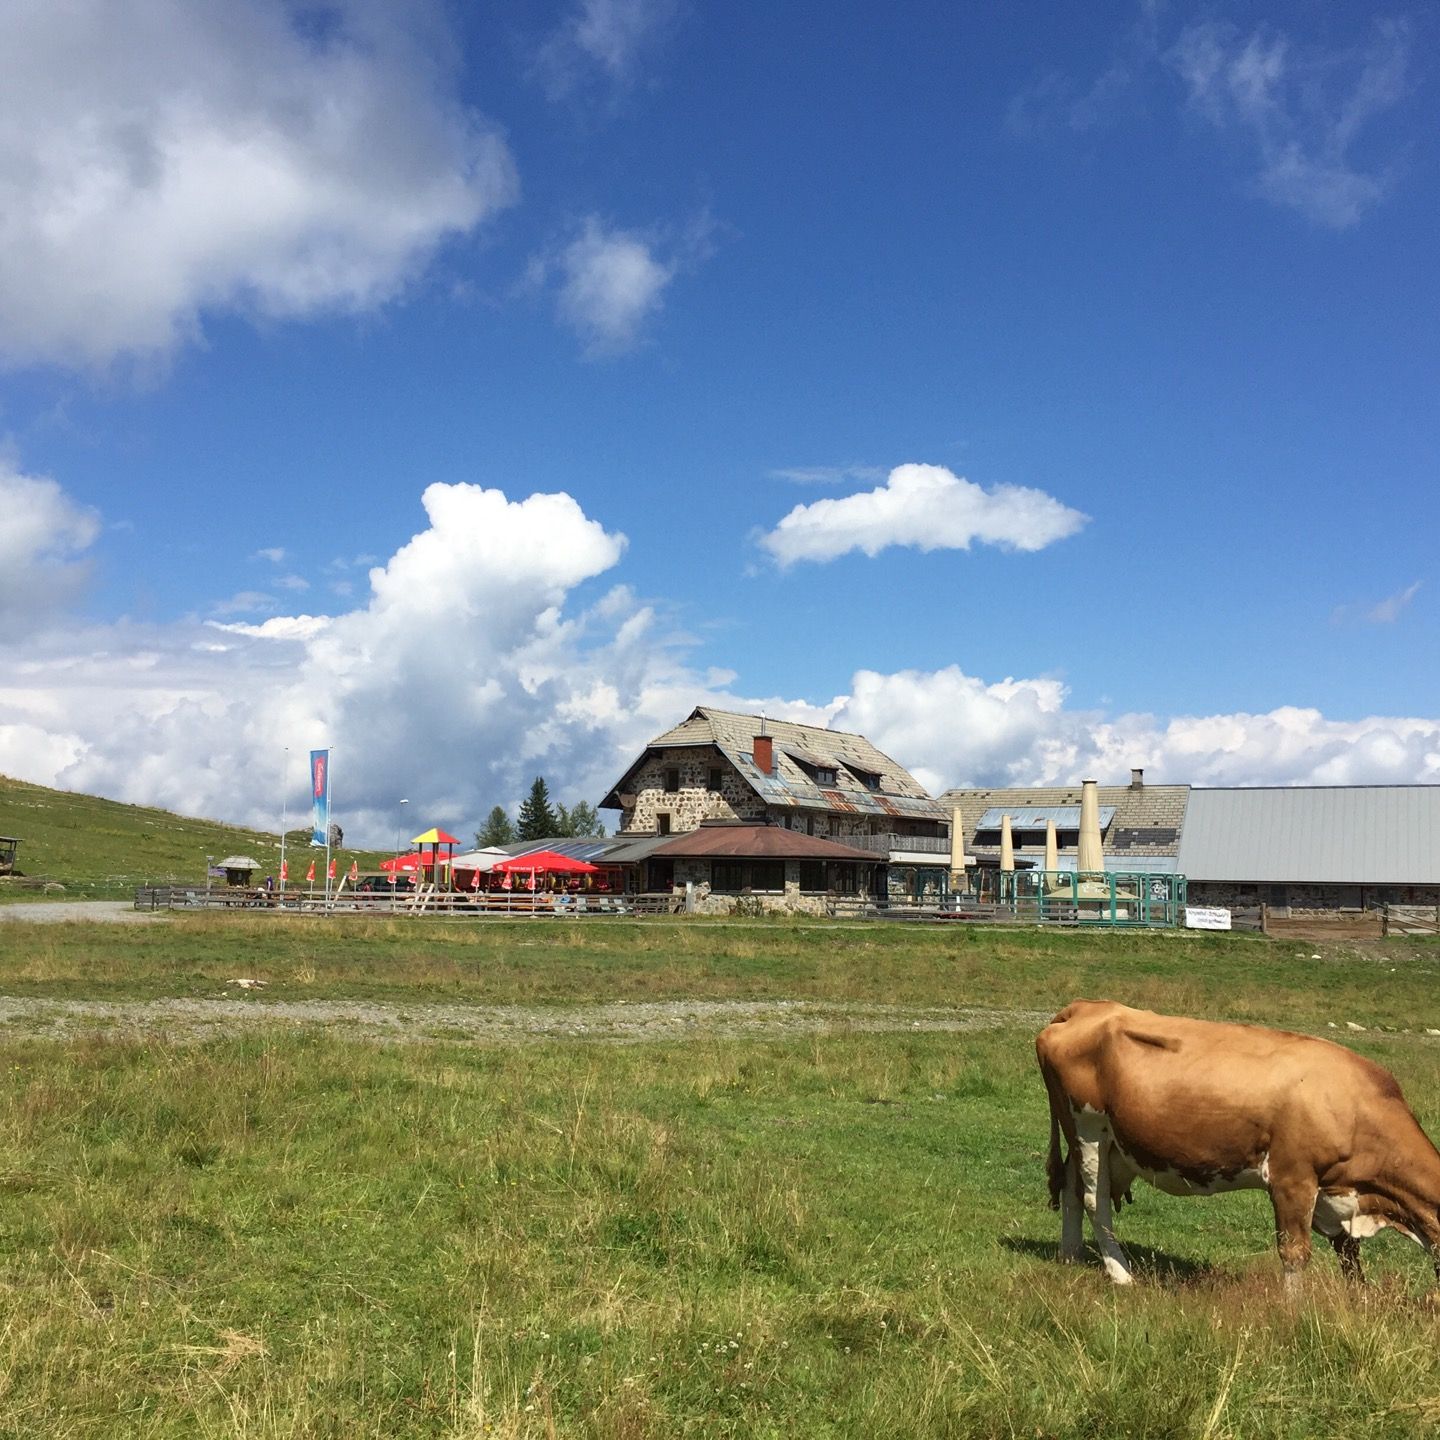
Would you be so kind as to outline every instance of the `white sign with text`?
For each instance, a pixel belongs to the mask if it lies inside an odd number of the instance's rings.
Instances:
[[[1187,906],[1185,912],[1185,927],[1190,928],[1213,930],[1231,930],[1232,917],[1230,909],[1221,907],[1207,907]]]

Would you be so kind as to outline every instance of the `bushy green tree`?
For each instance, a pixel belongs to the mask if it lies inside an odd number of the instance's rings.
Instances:
[[[549,798],[548,790],[544,777],[536,776],[529,794],[521,806],[514,838],[521,841],[529,841],[551,837],[557,834],[558,820]]]
[[[477,848],[505,846],[515,840],[515,827],[508,814],[502,806],[496,805],[489,813],[481,829],[476,832],[475,841]]]
[[[596,809],[583,800],[568,808],[562,805],[557,805],[557,818],[562,822],[558,834],[580,838],[602,837],[606,833]]]

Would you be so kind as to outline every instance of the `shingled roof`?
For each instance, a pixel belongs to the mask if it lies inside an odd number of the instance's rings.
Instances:
[[[679,724],[655,738],[601,803],[602,808],[620,808],[619,795],[635,772],[655,750],[712,745],[719,749],[768,805],[931,820],[948,820],[948,809],[938,804],[903,767],[860,735],[810,725],[700,706]],[[763,733],[773,741],[774,773],[763,773],[753,762],[754,739]],[[836,783],[820,785],[810,773],[816,766],[836,769]],[[873,789],[868,777],[877,777]]]
[[[656,858],[713,858],[847,860],[873,864],[882,857],[835,841],[776,826],[722,823],[703,824],[695,830],[675,836],[651,852]]]
[[[1138,784],[1098,787],[1098,801],[1102,811],[1113,810],[1113,817],[1105,833],[1105,855],[1118,860],[1177,856],[1190,790],[1189,785]],[[987,853],[999,847],[974,844],[977,825],[989,810],[1011,814],[1013,825],[1029,811],[1038,807],[1042,813],[1073,809],[1074,820],[1067,824],[1058,812],[1059,829],[1077,829],[1081,789],[1080,785],[1057,787],[976,788],[947,790],[939,799],[945,809],[960,808],[966,847],[972,852]]]

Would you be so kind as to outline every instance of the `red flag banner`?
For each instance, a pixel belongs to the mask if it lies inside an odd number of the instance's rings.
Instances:
[[[313,883],[315,879],[315,863],[312,859],[308,868],[306,875],[307,882]]]
[[[349,871],[349,877],[352,884],[359,879],[359,873],[358,860],[352,860],[352,864]]]
[[[332,880],[336,878],[337,869],[336,868],[336,861],[332,858],[329,862],[327,869],[327,877]]]
[[[289,877],[288,861],[281,861],[280,870],[280,878],[282,882],[287,881]]]

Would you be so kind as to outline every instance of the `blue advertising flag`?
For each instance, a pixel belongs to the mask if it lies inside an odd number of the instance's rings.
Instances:
[[[310,765],[313,811],[311,845],[324,847],[327,843],[329,816],[329,749],[310,751]]]

